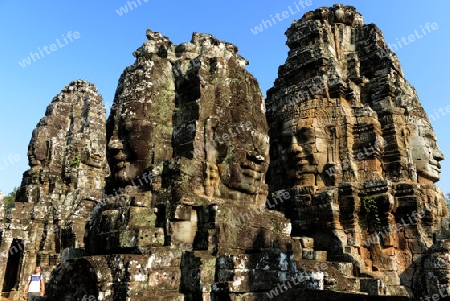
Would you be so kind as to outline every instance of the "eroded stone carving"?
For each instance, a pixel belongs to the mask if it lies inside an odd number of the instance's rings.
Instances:
[[[147,30],[148,41],[134,53],[137,62],[125,70],[119,82],[112,111],[107,123],[108,156],[112,171],[106,187],[106,195],[110,196],[94,210],[86,239],[87,249],[96,258],[102,254],[118,253],[125,254],[138,254],[138,262],[165,260],[164,266],[143,268],[142,281],[148,282],[152,289],[166,288],[166,293],[157,296],[189,299],[239,296],[246,293],[262,296],[264,290],[270,290],[274,282],[280,281],[274,264],[265,271],[259,271],[259,264],[271,256],[290,267],[284,271],[293,277],[301,272],[294,260],[294,251],[301,247],[289,237],[289,223],[277,212],[265,210],[268,189],[265,183],[265,176],[269,163],[269,149],[268,128],[265,118],[265,103],[256,80],[245,70],[246,60],[237,54],[236,46],[218,40],[211,35],[194,33],[190,42],[175,46],[159,33]],[[156,275],[164,274],[167,267],[173,268],[175,281],[169,288]],[[272,282],[252,281],[254,273],[272,277]],[[234,256],[242,256],[246,252],[254,253],[242,259],[242,263],[249,266],[248,270],[240,271],[241,260],[235,261]],[[146,183],[141,180],[144,173],[155,175]]]
[[[277,207],[293,222],[293,235],[314,237],[315,249],[328,251],[328,260],[349,261],[359,268],[360,272],[382,280],[386,287],[375,294],[422,296],[423,292],[420,282],[413,277],[414,273],[423,273],[423,267],[417,261],[419,256],[434,243],[429,234],[441,228],[441,218],[448,216],[443,195],[434,185],[439,178],[442,154],[437,146],[435,134],[413,88],[405,79],[395,54],[380,56],[376,54],[387,49],[381,34],[374,25],[362,25],[362,16],[351,7],[336,5],[332,8],[321,8],[297,21],[287,30],[288,44],[291,48],[285,64],[279,68],[279,75],[266,100],[267,118],[270,125],[271,163],[267,177],[270,191],[274,193],[287,190],[293,197]],[[393,227],[403,220],[407,221],[407,227]]]
[[[7,292],[13,290],[11,298],[20,298],[20,292],[14,290],[24,284],[27,278],[34,270],[35,264],[41,264],[47,277],[60,259],[63,252],[83,254],[84,244],[85,222],[90,219],[92,209],[101,196],[109,170],[106,159],[105,116],[105,109],[102,103],[102,98],[93,84],[80,80],[72,82],[53,98],[45,113],[45,117],[41,119],[34,130],[28,149],[29,170],[24,173],[21,185],[16,197],[16,205],[7,221],[1,245],[3,271],[10,271],[0,276],[0,287],[8,277],[7,282],[3,289]],[[17,280],[11,281],[12,274],[16,274]],[[21,268],[17,265],[21,262]]]

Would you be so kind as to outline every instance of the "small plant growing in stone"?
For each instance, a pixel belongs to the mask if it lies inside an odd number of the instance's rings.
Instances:
[[[80,156],[78,155],[76,155],[73,160],[72,163],[73,166],[78,165],[80,162]]]
[[[364,195],[363,196],[362,200],[363,206],[368,215],[370,219],[374,221],[375,230],[378,231],[381,229],[381,220],[379,216],[377,204],[374,198],[370,196]]]
[[[40,170],[36,170],[32,172],[32,178],[34,179],[38,179],[40,175]]]

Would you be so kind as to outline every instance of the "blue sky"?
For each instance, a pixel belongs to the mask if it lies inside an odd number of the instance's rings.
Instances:
[[[23,172],[28,169],[27,149],[33,129],[45,113],[45,109],[55,95],[73,80],[78,79],[88,80],[96,85],[103,97],[108,111],[112,102],[118,79],[124,68],[134,62],[132,52],[146,41],[145,30],[149,28],[169,37],[175,44],[190,41],[192,32],[211,33],[219,39],[234,43],[240,50],[240,54],[250,61],[248,69],[258,80],[264,94],[272,85],[277,75],[278,66],[284,63],[288,50],[284,33],[291,23],[302,16],[304,12],[323,6],[331,6],[337,2],[323,0],[233,1],[168,1],[140,0],[130,1],[122,0],[100,1],[96,0],[72,2],[62,1],[43,1],[1,0],[0,5],[0,100],[1,107],[0,130],[0,190],[7,193],[20,184]],[[438,138],[438,144],[448,160],[442,162],[441,180],[437,185],[446,193],[450,193],[450,141],[445,134],[450,120],[450,114],[444,110],[450,103],[446,89],[450,61],[447,57],[450,41],[449,1],[443,0],[424,1],[382,0],[377,1],[353,0],[340,3],[355,6],[363,15],[366,23],[375,23],[382,31],[388,44],[393,44],[424,27],[427,22],[437,22],[437,29],[396,51],[406,77],[418,91],[421,102],[428,114],[435,114],[435,120],[431,119]],[[286,11],[277,23],[257,34],[252,33],[261,22]],[[31,52],[40,54],[40,50],[44,56],[29,58],[30,65],[23,67],[18,63],[28,58]],[[127,8],[128,12],[120,11],[120,7]]]

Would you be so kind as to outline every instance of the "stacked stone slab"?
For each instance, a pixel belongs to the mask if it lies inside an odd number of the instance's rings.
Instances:
[[[363,18],[352,6],[335,5],[329,8],[323,7],[307,13],[286,31],[289,53],[285,64],[279,68],[279,74],[266,99],[267,119],[270,126],[271,162],[267,177],[270,192],[275,194],[287,191],[292,197],[277,206],[293,223],[293,235],[313,237],[315,251],[327,251],[328,260],[352,262],[361,278],[361,290],[374,294],[426,296],[433,286],[425,279],[423,267],[424,252],[433,245],[432,233],[440,229],[442,219],[448,215],[442,192],[433,184],[439,179],[440,165],[443,156],[436,144],[436,136],[413,88],[405,78],[396,55],[387,46],[381,32],[374,24],[364,24]]]
[[[24,173],[22,182],[16,197],[15,207],[5,222],[1,247],[2,264],[8,262],[12,264],[11,255],[20,254],[20,262],[15,263],[16,267],[11,267],[17,274],[17,280],[5,286],[4,277],[12,278],[7,273],[8,268],[2,268],[0,275],[0,285],[6,291],[22,288],[26,279],[34,270],[36,264],[42,265],[45,275],[49,276],[51,271],[63,257],[76,253],[83,253],[85,223],[89,221],[94,203],[101,198],[109,168],[106,159],[105,110],[101,96],[93,84],[80,80],[72,82],[53,98],[45,113],[45,117],[40,120],[33,132],[28,151],[30,169]],[[19,297],[12,293],[13,298]]]

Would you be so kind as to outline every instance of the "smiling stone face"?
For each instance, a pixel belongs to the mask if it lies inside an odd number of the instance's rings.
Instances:
[[[123,182],[130,181],[140,176],[144,171],[148,162],[150,162],[150,149],[147,144],[151,137],[152,130],[150,126],[141,120],[137,119],[132,120],[128,120],[121,126],[120,131],[123,136],[128,137],[136,137],[137,139],[121,141],[117,136],[112,136],[108,144],[108,150],[111,155],[111,162],[113,167],[116,179]]]
[[[177,196],[171,200],[175,203],[181,199],[190,200],[208,197],[219,197],[224,199],[239,200],[261,204],[267,193],[265,178],[269,163],[269,149],[268,128],[265,118],[264,99],[257,82],[245,69],[246,61],[236,53],[236,46],[217,40],[210,35],[194,34],[191,42],[175,46],[151,32],[149,42],[135,52],[137,59],[135,64],[127,68],[120,80],[114,104],[107,124],[108,148],[108,157],[111,168],[111,189],[135,184],[142,175],[158,167],[162,170],[161,181],[170,186],[170,193]],[[158,48],[166,51],[153,53]],[[152,52],[150,60],[146,51]]]
[[[437,145],[437,140],[434,132],[428,123],[423,120],[418,120],[414,127],[414,131],[411,133],[410,142],[412,160],[416,167],[419,181],[428,180],[434,182],[438,181],[440,177],[441,167],[440,160],[441,162],[445,157]]]
[[[288,180],[294,185],[315,185],[316,181],[315,177],[318,172],[318,166],[319,160],[318,155],[320,155],[317,149],[317,144],[315,132],[320,130],[303,120],[296,120],[295,119],[284,122],[282,130],[282,140],[284,155],[283,153],[282,161],[283,165],[287,172]]]
[[[206,150],[207,156],[207,161],[205,188],[208,194],[236,199],[239,195],[246,194],[250,196],[260,193],[266,193],[267,189],[265,182],[265,174],[268,168],[269,160],[269,143],[267,134],[253,128],[251,121],[243,122],[231,127],[225,124],[221,125],[217,124],[211,132],[213,139],[207,142]],[[226,138],[220,141],[220,137]]]
[[[247,204],[251,203],[263,206],[267,192],[267,186],[264,182],[269,163],[269,141],[267,133],[268,129],[263,108],[255,106],[254,103],[263,103],[263,99],[256,81],[243,68],[241,73],[235,73],[235,87],[226,87],[230,101],[224,101],[216,98],[214,104],[215,110],[210,112],[206,118],[204,130],[205,170],[204,189],[206,196],[242,201]],[[208,91],[213,94],[223,93],[222,88],[216,88],[216,91]],[[234,65],[233,61],[228,64]]]
[[[338,160],[338,144],[337,133],[340,129],[336,117],[335,109],[315,107],[302,110],[297,114],[295,108],[287,109],[290,114],[280,114],[279,129],[281,136],[278,140],[278,145],[274,145],[273,148],[278,150],[278,155],[274,159],[279,160],[285,171],[287,182],[290,186],[316,186],[321,187],[327,185],[327,179],[324,178],[324,172],[328,165],[336,164]]]
[[[153,61],[142,61],[139,57],[136,64],[128,68],[120,79],[113,107],[107,123],[108,150],[108,157],[114,186],[124,187],[140,177],[148,170],[159,164],[163,161],[171,158],[172,154],[171,142],[172,138],[172,126],[171,122],[173,110],[175,106],[175,97],[174,84],[172,76],[172,67],[169,61],[156,56]]]

